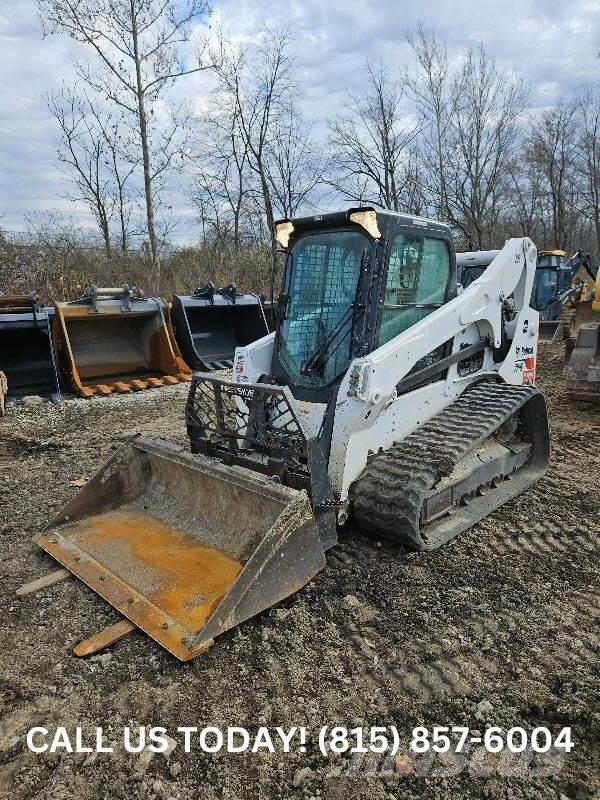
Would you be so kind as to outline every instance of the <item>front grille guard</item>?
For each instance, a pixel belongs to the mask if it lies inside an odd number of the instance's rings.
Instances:
[[[216,457],[226,464],[235,464],[270,475],[290,487],[308,491],[323,546],[327,549],[336,543],[336,510],[340,505],[329,480],[327,465],[328,459],[322,448],[319,437],[308,439],[297,417],[291,394],[286,387],[263,384],[237,384],[206,373],[195,373],[192,379],[186,407],[186,421],[192,452]]]
[[[217,378],[207,374],[195,374],[192,379],[186,410],[186,419],[190,438],[196,442],[203,440],[213,446],[233,454],[251,450],[281,461],[293,467],[306,469],[308,458],[308,442],[284,387],[265,384],[239,384]]]

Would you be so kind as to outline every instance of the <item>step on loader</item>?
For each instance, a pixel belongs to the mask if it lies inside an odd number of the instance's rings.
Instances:
[[[18,399],[28,395],[38,395],[58,402],[61,396],[52,338],[52,321],[54,314],[53,308],[41,307],[36,296],[33,292],[26,295],[10,295],[0,296],[0,370],[4,372],[8,387],[6,395],[9,399]]]
[[[193,370],[210,371],[231,368],[236,347],[244,346],[263,337],[269,332],[260,298],[253,294],[238,294],[234,283],[218,290],[212,283],[208,283],[190,296],[176,295],[172,299],[171,318],[178,346],[186,362]]]
[[[236,350],[232,381],[208,372],[193,375],[185,411],[191,453],[171,443],[137,436],[123,446],[35,540],[65,567],[22,588],[22,594],[74,574],[121,612],[124,620],[77,645],[77,655],[94,652],[139,626],[179,659],[187,660],[204,651],[217,636],[300,589],[325,566],[327,550],[336,544],[339,525],[357,525],[375,536],[397,541],[400,551],[436,549],[532,485],[545,472],[550,452],[545,400],[534,386],[539,315],[530,305],[537,250],[528,238],[509,239],[478,280],[459,294],[451,230],[444,224],[391,212],[364,208],[279,222],[276,237],[286,256],[282,289],[278,299],[276,331]]]
[[[127,392],[190,381],[191,370],[175,352],[166,323],[164,302],[158,298],[146,297],[136,288],[126,285],[116,288],[89,287],[78,301],[56,303],[55,340],[59,365],[66,384],[83,397]]]

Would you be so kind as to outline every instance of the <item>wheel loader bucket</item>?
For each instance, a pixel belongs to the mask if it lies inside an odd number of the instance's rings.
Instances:
[[[230,467],[166,442],[137,436],[124,445],[35,540],[47,552],[180,660],[188,660],[204,651],[216,637],[300,589],[325,566],[325,556],[306,492],[289,488],[242,467]]]
[[[568,362],[565,367],[564,372],[566,380],[566,387],[568,396],[579,400],[600,402],[600,323],[588,322],[580,326],[577,332],[574,346]]]
[[[172,320],[179,348],[186,362],[194,370],[209,371],[232,367],[236,347],[247,345],[267,335],[269,331],[260,299],[252,294],[238,295],[234,285],[219,290],[210,284],[190,296],[174,295],[172,305]]]
[[[4,372],[8,386],[7,398],[18,398],[28,395],[46,396],[55,401],[60,400],[60,390],[52,340],[52,321],[54,314],[53,309],[41,307],[38,303],[35,294],[26,295],[0,296],[0,370]]]
[[[563,331],[562,322],[559,320],[540,320],[539,325],[539,342],[546,343],[554,343],[563,339]]]
[[[85,397],[97,394],[106,395],[116,392],[125,393],[146,388],[173,384],[190,380],[190,369],[174,350],[165,319],[165,303],[157,298],[146,298],[137,290],[126,287],[101,289],[92,286],[79,301],[56,303],[55,337],[59,364],[68,382],[77,393]]]

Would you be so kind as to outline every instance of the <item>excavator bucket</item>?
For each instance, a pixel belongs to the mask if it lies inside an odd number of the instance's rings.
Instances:
[[[563,340],[563,330],[562,321],[558,320],[540,320],[539,325],[539,334],[538,341],[544,343],[553,343]]]
[[[55,401],[60,400],[60,390],[52,340],[52,327],[53,309],[39,306],[35,293],[24,295],[0,296],[0,370],[4,372],[8,387],[7,398],[18,398],[28,395],[46,396]]]
[[[178,345],[184,359],[193,370],[208,371],[231,368],[236,347],[247,345],[267,335],[269,331],[260,298],[252,294],[238,294],[233,284],[218,290],[210,283],[190,296],[174,295],[172,305],[172,320]]]
[[[79,301],[56,303],[55,338],[59,364],[72,388],[85,398],[97,394],[106,395],[116,392],[126,393],[146,388],[169,385],[190,380],[190,369],[174,350],[165,319],[165,303],[157,298],[145,298],[140,291],[126,285],[121,288],[106,288],[90,287]]]
[[[306,491],[288,488],[246,468],[227,466],[202,455],[194,455],[173,444],[137,436],[124,445],[50,524],[46,532],[34,538],[41,547],[176,657],[187,661],[207,649],[215,637],[297,591],[325,566],[324,552]],[[103,642],[124,635],[131,627],[124,621],[95,637]]]
[[[574,345],[564,371],[566,379],[566,388],[568,396],[579,400],[600,402],[600,323],[596,321],[581,324],[577,331]]]

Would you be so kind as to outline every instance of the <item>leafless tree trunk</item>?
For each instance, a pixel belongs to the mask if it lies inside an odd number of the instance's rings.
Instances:
[[[583,92],[579,100],[576,111],[576,121],[580,127],[577,137],[576,163],[575,165],[581,187],[582,197],[581,211],[583,215],[592,221],[596,240],[596,247],[600,247],[600,91],[596,88],[587,88]]]
[[[192,21],[208,11],[207,0],[39,0],[40,14],[45,29],[50,32],[61,31],[90,47],[97,57],[98,67],[94,68],[87,64],[79,64],[77,70],[80,77],[90,87],[132,115],[136,122],[143,173],[147,230],[152,264],[154,290],[160,292],[161,271],[159,239],[156,230],[155,204],[156,154],[151,147],[150,118],[152,105],[165,96],[167,88],[180,78],[205,68],[200,64],[188,68],[180,57],[180,49],[189,39]],[[171,146],[174,137],[168,137]]]
[[[107,259],[111,260],[112,252],[110,230],[110,221],[114,211],[114,203],[108,178],[105,171],[106,144],[100,132],[94,126],[88,103],[73,91],[63,89],[58,93],[50,95],[47,100],[49,111],[58,123],[61,135],[58,153],[59,160],[76,187],[76,191],[67,195],[71,200],[84,202],[95,217],[102,234]]]
[[[414,31],[408,33],[407,38],[416,58],[416,70],[406,76],[406,83],[409,91],[423,120],[422,125],[423,129],[420,143],[424,166],[428,165],[426,177],[429,193],[433,199],[433,205],[439,219],[447,219],[446,175],[447,171],[447,135],[451,120],[456,108],[458,86],[451,80],[449,62],[445,44],[438,38],[434,30],[419,23]]]
[[[258,182],[271,243],[271,267],[273,274],[276,268],[276,254],[277,246],[274,236],[274,209],[269,171],[269,156],[278,119],[288,109],[293,86],[292,75],[294,56],[291,50],[290,34],[287,29],[272,30],[268,28],[258,44],[237,52],[225,35],[221,34],[218,52],[212,57],[225,101],[233,105],[237,115],[240,133],[247,147],[249,167],[254,173]]]
[[[559,102],[555,108],[544,113],[534,127],[528,142],[528,157],[536,166],[544,178],[545,190],[549,199],[551,219],[552,245],[565,250],[570,242],[573,219],[575,183],[574,164],[576,148],[575,104]]]
[[[269,156],[269,166],[268,173],[273,201],[279,216],[289,219],[297,215],[303,206],[314,206],[318,201],[316,194],[317,188],[322,185],[324,175],[328,167],[327,160],[323,153],[318,151],[313,142],[311,127],[305,123],[299,111],[292,105],[277,123]]]

